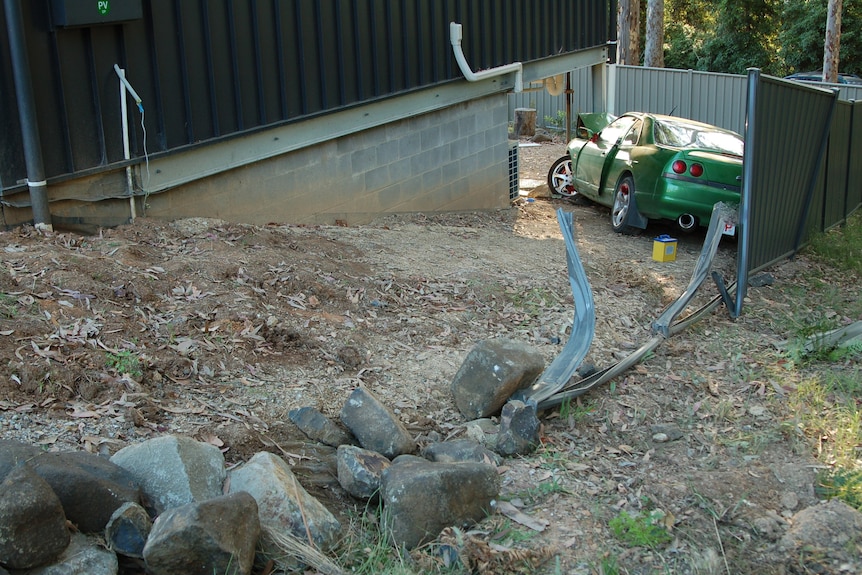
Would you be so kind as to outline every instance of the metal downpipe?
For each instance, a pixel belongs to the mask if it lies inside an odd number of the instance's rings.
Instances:
[[[31,208],[36,229],[42,231],[54,231],[48,206],[47,189],[37,118],[24,32],[24,23],[19,0],[4,0],[7,28],[19,116],[27,174],[27,182],[30,192]]]

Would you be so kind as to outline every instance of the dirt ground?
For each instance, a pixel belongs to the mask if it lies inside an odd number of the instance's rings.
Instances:
[[[685,288],[700,251],[703,233],[680,237],[676,262],[652,261],[652,237],[675,230],[656,225],[637,238],[613,234],[606,208],[538,198],[494,213],[392,215],[360,227],[247,226],[198,218],[169,223],[140,218],[133,224],[87,236],[59,232],[45,238],[28,227],[0,233],[0,357],[7,373],[0,380],[0,435],[55,449],[113,453],[127,444],[165,433],[186,434],[220,446],[232,466],[265,449],[282,453],[299,470],[302,481],[334,511],[347,518],[362,505],[343,494],[331,474],[331,452],[306,445],[286,415],[293,408],[311,405],[337,420],[341,406],[352,388],[362,384],[387,402],[422,443],[465,435],[464,418],[455,410],[449,384],[470,349],[480,340],[503,336],[531,343],[551,362],[569,338],[573,312],[564,248],[554,210],[574,212],[577,244],[593,291],[598,322],[588,362],[603,368],[650,338],[650,322]],[[785,573],[774,547],[792,514],[814,503],[814,463],[803,440],[780,432],[780,390],[773,381],[751,380],[766,363],[781,366],[777,346],[788,335],[777,332],[764,309],[785,305],[766,288],[751,288],[743,317],[733,321],[723,308],[662,344],[653,355],[607,386],[594,390],[566,409],[543,414],[544,444],[533,456],[507,460],[501,471],[504,497],[543,527],[541,532],[500,515],[485,520],[472,534],[497,550],[551,548],[553,557],[535,573],[597,573],[615,566],[622,573]],[[608,524],[622,512],[659,515],[673,539],[659,547],[628,547],[613,536]],[[544,179],[551,162],[566,151],[563,143],[521,148],[521,179]],[[736,244],[723,242],[715,266],[727,279],[735,277]],[[770,270],[778,283],[789,282],[811,262],[799,258]],[[711,284],[697,298],[698,305],[716,294]]]

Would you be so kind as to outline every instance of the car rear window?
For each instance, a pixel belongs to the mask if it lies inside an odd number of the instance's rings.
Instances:
[[[654,126],[654,140],[656,144],[685,149],[703,149],[731,155],[743,156],[744,143],[741,137],[731,132],[683,122],[656,120]]]

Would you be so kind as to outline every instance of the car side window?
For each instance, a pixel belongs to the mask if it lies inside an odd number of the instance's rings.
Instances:
[[[642,124],[642,120],[637,120],[632,126],[623,138],[622,143],[624,145],[628,145],[632,146],[637,145],[640,136]]]
[[[600,139],[608,145],[613,145],[623,137],[630,129],[637,119],[630,116],[622,116],[601,130]]]

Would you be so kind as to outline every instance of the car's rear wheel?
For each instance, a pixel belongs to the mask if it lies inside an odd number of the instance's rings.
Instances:
[[[612,226],[615,232],[629,235],[634,235],[640,233],[640,228],[632,225],[635,219],[634,215],[636,211],[635,202],[635,190],[634,181],[631,175],[625,175],[617,184],[614,194],[614,199],[611,211],[611,220]]]
[[[574,186],[571,158],[567,155],[559,158],[553,163],[548,173],[547,182],[550,190],[554,193],[567,198],[574,198],[578,196],[578,193]]]

